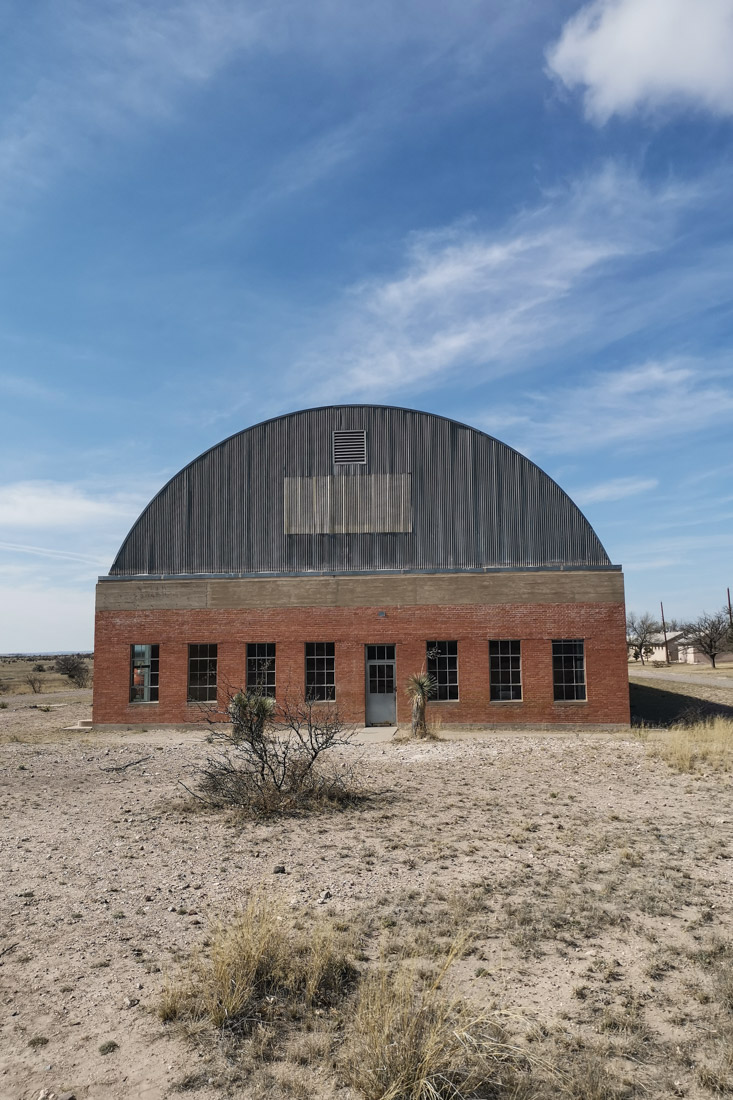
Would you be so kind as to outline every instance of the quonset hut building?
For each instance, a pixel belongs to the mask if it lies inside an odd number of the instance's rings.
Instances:
[[[440,416],[401,408],[346,405],[305,410],[261,423],[224,440],[175,475],[143,511],[96,591],[94,723],[200,723],[202,707],[225,708],[229,691],[244,685],[279,696],[335,700],[344,719],[361,724],[409,722],[410,705],[403,688],[408,675],[426,666],[438,681],[433,708],[447,726],[552,723],[629,724],[623,579],[585,517],[553,480],[521,454],[483,432]]]

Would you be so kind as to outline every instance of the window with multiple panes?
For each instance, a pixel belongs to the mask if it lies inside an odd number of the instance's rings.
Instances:
[[[458,700],[458,665],[457,642],[453,641],[427,641],[426,645],[427,665],[427,670],[436,681],[436,692],[434,698],[438,700]]]
[[[555,701],[564,701],[569,700],[582,701],[586,700],[586,688],[584,654],[584,639],[573,639],[569,640],[552,640],[553,677],[554,697]]]
[[[335,700],[335,644],[326,642],[305,643],[305,685],[307,698],[313,700]]]
[[[217,644],[195,644],[189,646],[188,679],[188,701],[193,702],[215,702],[217,697]]]
[[[157,702],[159,697],[159,644],[133,644],[131,648],[130,689],[130,702],[135,703]]]
[[[513,701],[522,699],[521,670],[521,652],[519,640],[491,640],[489,644],[490,684],[490,701]]]
[[[276,681],[276,643],[248,643],[247,648],[247,690],[262,695],[274,697]]]

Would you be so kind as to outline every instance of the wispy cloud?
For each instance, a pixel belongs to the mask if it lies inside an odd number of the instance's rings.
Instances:
[[[470,223],[411,237],[405,265],[398,275],[356,285],[332,310],[323,327],[329,329],[297,365],[293,384],[319,399],[389,393],[417,385],[432,385],[469,370],[472,382],[494,378],[523,366],[536,366],[559,348],[585,341],[585,350],[649,322],[649,316],[669,307],[661,286],[640,316],[638,298],[624,277],[632,266],[668,248],[675,239],[681,217],[701,204],[718,181],[692,185],[671,181],[656,187],[645,186],[636,174],[610,162],[599,171],[545,195],[536,207],[522,211],[504,228],[487,232]],[[681,294],[680,283],[684,282],[688,310],[697,302],[696,292],[678,274],[674,294]],[[614,325],[603,323],[610,312]]]
[[[13,553],[26,554],[63,560],[73,561],[91,565],[102,569],[108,562],[100,556],[90,556],[71,551],[60,550],[48,547],[44,547],[8,542],[0,540],[0,548]]]
[[[733,114],[733,0],[597,0],[582,7],[565,25],[559,40],[547,51],[549,70],[569,88],[583,88],[586,115],[596,123],[603,124],[614,114],[628,114],[637,110],[650,110],[669,105],[702,107],[718,114]]]
[[[657,487],[659,479],[653,478],[628,477],[612,479],[586,488],[570,491],[570,495],[576,503],[582,506],[595,503],[617,501],[649,491]]]
[[[46,187],[61,172],[77,168],[93,156],[99,140],[134,139],[141,130],[177,116],[186,97],[223,73],[233,62],[243,63],[237,94],[248,96],[246,63],[267,53],[281,67],[283,57],[308,57],[322,73],[355,70],[375,62],[380,69],[378,85],[416,84],[438,56],[455,56],[452,70],[468,81],[480,79],[480,56],[496,51],[515,26],[529,19],[524,0],[517,0],[510,15],[492,0],[480,0],[448,11],[439,0],[409,0],[399,7],[384,0],[368,5],[338,5],[329,0],[303,4],[295,0],[276,0],[264,5],[251,0],[126,0],[125,4],[72,0],[61,7],[42,0],[32,30],[20,45],[26,62],[12,86],[16,96],[6,103],[0,130],[0,197],[19,197]],[[370,130],[368,119],[358,119],[348,122],[308,141],[296,158],[302,174],[286,181],[284,163],[279,183],[284,192],[306,186],[350,157],[356,129]],[[486,33],[476,36],[477,19],[482,22]]]
[[[0,194],[15,194],[18,189],[41,188],[61,170],[72,167],[98,137],[133,133],[140,121],[160,120],[172,111],[182,90],[208,80],[235,52],[257,40],[261,18],[256,7],[223,0],[166,0],[153,6],[134,0],[118,4],[91,5],[79,0],[61,10],[48,3],[38,23],[56,42],[53,65],[42,54],[45,35],[39,34],[37,66],[25,68],[36,73],[35,83],[26,87],[11,109],[6,108],[0,133]]]
[[[647,450],[651,440],[670,442],[707,428],[728,423],[733,419],[733,371],[712,369],[701,362],[671,360],[649,362],[618,370],[593,373],[577,384],[524,393],[516,404],[493,409],[481,419],[488,431],[500,431],[516,445],[527,452],[570,453],[623,444]],[[517,415],[517,403],[527,411]]]
[[[27,481],[0,486],[0,528],[42,529],[49,528],[76,528],[83,534],[88,534],[91,526],[97,526],[110,520],[131,519],[139,512],[142,504],[138,496],[129,494],[106,495],[102,493],[93,496],[77,485],[45,481]]]

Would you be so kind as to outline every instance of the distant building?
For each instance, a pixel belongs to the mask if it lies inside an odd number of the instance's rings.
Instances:
[[[696,645],[685,637],[684,631],[669,629],[667,633],[667,642],[670,664],[678,663],[712,665],[710,659],[700,651]],[[644,652],[644,663],[652,663],[667,662],[664,634],[660,633],[650,636],[648,648]],[[716,658],[716,665],[722,663],[733,661],[733,654],[727,652],[719,654]],[[629,655],[633,659],[634,644],[629,642]]]
[[[335,702],[346,719],[363,725],[409,722],[410,708],[403,688],[408,675],[426,667],[437,680],[437,696],[431,708],[448,726],[554,723],[629,724],[623,579],[584,516],[557,484],[527,458],[480,431],[437,415],[382,406],[336,406],[296,412],[246,429],[206,452],[172,478],[141,514],[97,590],[94,703],[95,723],[200,723],[203,708],[225,710],[229,693],[243,686],[272,694]]]
[[[648,645],[644,650],[644,662],[667,662],[667,650],[665,646],[664,633],[658,633],[650,636]],[[680,650],[683,640],[683,631],[667,630],[667,643],[670,662],[677,662],[684,659],[680,654]],[[636,647],[633,643],[629,643],[630,656],[633,658]]]

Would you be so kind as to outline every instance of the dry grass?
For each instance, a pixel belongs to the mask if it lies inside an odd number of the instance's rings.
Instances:
[[[464,945],[458,940],[439,976],[425,985],[410,968],[403,967],[395,973],[382,965],[363,980],[341,1058],[342,1076],[368,1100],[461,1100],[465,1097],[511,1096],[519,1077],[530,1063],[528,1057],[512,1044],[495,1016],[477,1013],[460,1000],[447,998],[441,991],[442,979]]]
[[[301,1018],[315,1007],[330,1006],[345,994],[354,983],[356,972],[332,927],[325,922],[318,923],[306,933],[284,911],[261,895],[255,895],[244,910],[229,922],[215,926],[205,947],[195,956],[181,978],[167,983],[159,1008],[159,1015],[164,1021],[179,1020],[208,1023],[217,1028],[247,1034],[260,1025]]]
[[[659,739],[649,744],[649,752],[664,760],[679,773],[691,773],[701,770],[711,770],[721,772],[733,772],[733,718],[716,716],[689,723],[675,725]]]

